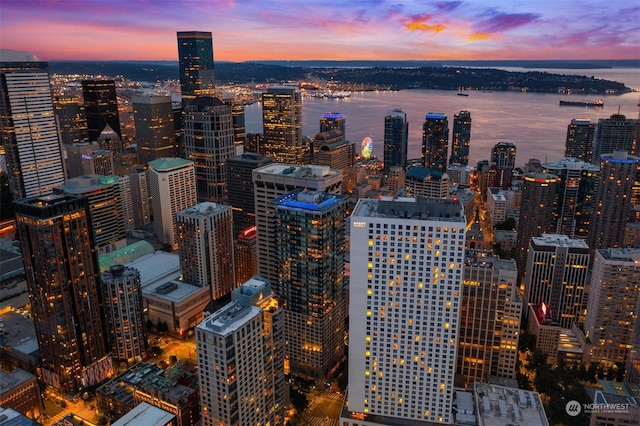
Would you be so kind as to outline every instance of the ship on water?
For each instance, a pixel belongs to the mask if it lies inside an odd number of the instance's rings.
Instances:
[[[591,101],[574,101],[560,100],[559,103],[560,106],[569,106],[588,107],[592,107],[596,108],[605,106],[603,100],[599,99]]]

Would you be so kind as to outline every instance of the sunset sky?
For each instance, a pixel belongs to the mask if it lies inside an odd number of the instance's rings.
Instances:
[[[468,60],[535,59],[640,59],[640,0],[554,0],[478,0],[456,1],[364,0],[230,0],[0,0],[0,48],[30,52],[42,60],[177,60],[176,31],[209,31],[213,33],[215,61],[335,59],[339,60]]]

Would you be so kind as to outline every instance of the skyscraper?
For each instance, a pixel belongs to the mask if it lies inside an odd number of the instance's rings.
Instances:
[[[405,195],[411,197],[434,198],[446,199],[449,195],[449,176],[443,172],[432,170],[417,166],[410,166],[405,176],[404,189]]]
[[[275,228],[275,205],[271,202],[277,198],[296,189],[302,189],[339,194],[342,186],[342,171],[331,169],[327,166],[306,166],[302,167],[286,164],[274,163],[253,170],[254,193],[255,199],[255,215],[257,230],[258,264],[258,274],[271,282],[275,292],[280,295],[278,284],[278,269],[277,246]]]
[[[591,163],[593,159],[593,148],[595,129],[595,124],[589,119],[580,119],[576,118],[571,120],[567,130],[565,149],[565,157],[573,157],[588,163]]]
[[[389,198],[359,199],[351,218],[350,288],[348,409],[352,416],[371,423],[396,424],[403,421],[414,425],[453,422],[454,381],[462,289],[466,222],[462,206],[457,202],[435,199]]]
[[[406,168],[407,164],[408,136],[408,124],[406,114],[398,108],[388,112],[384,124],[384,173],[388,174],[391,167],[398,166]]]
[[[238,235],[236,241],[236,252],[235,256],[236,262],[236,282],[241,285],[252,277],[257,274],[257,229],[255,225],[253,225],[241,231]]]
[[[332,168],[341,170],[343,176],[342,193],[347,193],[351,191],[355,183],[352,177],[355,160],[355,146],[344,139],[344,136],[339,129],[334,129],[317,134],[313,140],[311,146],[311,163],[315,164],[328,166]]]
[[[342,134],[346,139],[346,121],[342,113],[335,113],[329,112],[324,114],[322,119],[320,121],[320,133],[326,132],[331,130],[338,129],[342,132]]]
[[[596,249],[584,330],[592,345],[591,350],[593,362],[624,363],[627,357],[632,343],[633,329],[639,315],[638,306],[640,302],[640,249],[625,248]]]
[[[84,106],[79,104],[78,100],[74,97],[56,97],[54,100],[55,115],[58,125],[62,144],[69,144],[83,142],[88,139],[86,116]]]
[[[301,92],[295,87],[275,86],[268,89],[262,96],[263,120],[263,138],[259,153],[271,158],[276,162],[298,165],[302,165],[304,161],[304,147],[302,135],[302,119]]]
[[[209,201],[223,203],[227,201],[227,180],[226,159],[235,156],[234,131],[230,105],[223,103],[220,99],[201,95],[186,107],[184,119],[184,138],[185,156],[195,163],[197,193],[199,202]]]
[[[425,121],[423,125],[422,152],[423,167],[435,170],[442,172],[446,171],[448,152],[449,133],[447,116],[442,113],[430,113],[425,115]]]
[[[54,187],[64,182],[64,168],[55,119],[47,62],[0,62],[0,135],[4,146],[6,162],[9,178],[9,187],[14,200],[39,195],[49,194]]]
[[[543,302],[551,310],[547,315],[562,328],[571,329],[574,323],[578,322],[588,276],[588,269],[590,262],[590,253],[589,248],[585,241],[571,238],[560,234],[542,234],[541,236],[531,238],[528,250],[525,283],[525,304],[536,306]]]
[[[594,212],[591,229],[588,240],[589,246],[592,250],[623,246],[626,223],[632,220],[632,207],[631,198],[633,186],[640,158],[630,155],[625,151],[618,151],[613,153],[600,155],[600,179],[594,199]]]
[[[268,281],[256,275],[232,293],[232,301],[197,325],[195,334],[198,356],[200,400],[203,426],[234,425],[280,425],[284,424],[285,380],[283,368],[284,338],[284,323],[283,312],[273,294]]]
[[[502,260],[493,256],[490,251],[467,250],[465,257],[465,261],[460,320],[457,357],[457,373],[464,377],[465,387],[471,388],[475,382],[486,382],[490,375],[507,378],[515,378],[519,329],[522,310],[522,301],[518,292],[517,271],[515,260]]]
[[[178,231],[178,243],[182,276],[185,281],[210,288],[212,300],[217,300],[228,294],[236,287],[234,249],[234,241],[232,229],[232,214],[230,206],[208,202],[203,202],[178,212],[176,216]]]
[[[109,351],[106,331],[103,299],[98,282],[98,261],[88,202],[86,198],[73,195],[49,195],[22,199],[15,202],[16,221],[38,342],[42,376],[45,383],[66,394],[74,394],[84,387],[101,380],[100,374],[93,375],[87,373],[111,373],[110,365],[108,361],[102,360]]]
[[[618,151],[623,151],[636,156],[639,154],[637,145],[638,123],[638,119],[628,119],[625,115],[619,114],[614,114],[608,118],[603,118],[599,119],[595,130],[594,140],[593,163],[600,163],[602,154]]]
[[[173,110],[170,96],[135,96],[132,100],[134,117],[136,132],[136,139],[138,158],[138,162],[144,166],[150,161],[164,157],[174,157],[178,155],[178,149],[175,137],[175,131]]]
[[[513,177],[513,171],[515,167],[516,147],[514,143],[510,142],[498,142],[493,146],[491,153],[491,162],[496,165],[496,173],[494,185],[504,189],[510,189]]]
[[[213,51],[212,36],[212,32],[190,31],[177,33],[180,80],[183,108],[187,105],[186,104],[200,95],[207,94],[214,94],[215,90],[215,81]]]
[[[228,193],[232,195],[229,201],[233,208],[233,218],[234,236],[238,236],[239,233],[248,228],[255,226],[254,186],[252,172],[255,169],[273,163],[270,158],[254,153],[244,153],[240,155],[228,158],[226,162],[227,178],[227,185]]]
[[[344,355],[345,292],[344,285],[345,232],[344,223],[347,196],[311,191],[297,190],[275,199],[276,236],[279,279],[279,295],[284,304],[287,341],[286,350],[290,374],[315,380],[325,379]]]
[[[449,160],[449,164],[455,164],[468,165],[469,161],[470,140],[471,130],[471,115],[469,111],[463,110],[454,115],[452,137],[452,152]]]
[[[151,195],[155,234],[162,243],[173,249],[177,249],[178,237],[178,232],[176,218],[176,213],[197,204],[194,162],[177,157],[173,158],[162,158],[149,162],[148,178]]]
[[[97,140],[101,133],[108,124],[119,137],[122,137],[118,108],[115,83],[114,80],[105,79],[101,80],[86,80],[82,81],[82,88],[89,140],[93,141]]]

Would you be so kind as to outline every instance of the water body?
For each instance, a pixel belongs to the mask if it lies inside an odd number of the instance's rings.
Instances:
[[[470,165],[474,165],[480,160],[489,158],[492,147],[499,141],[515,142],[517,149],[516,164],[522,166],[531,158],[554,161],[564,157],[565,143],[567,127],[573,118],[589,118],[596,123],[599,118],[606,118],[618,112],[632,118],[637,118],[639,114],[640,93],[635,92],[614,96],[571,95],[570,100],[584,100],[603,99],[604,107],[598,109],[582,107],[559,107],[559,100],[570,98],[562,94],[547,94],[512,92],[493,92],[471,91],[467,97],[457,95],[456,91],[420,90],[405,90],[394,92],[367,92],[353,93],[350,98],[332,99],[304,98],[302,116],[303,135],[312,137],[319,132],[319,121],[326,112],[341,112],[346,120],[346,139],[359,146],[364,137],[372,137],[374,144],[373,153],[381,158],[383,150],[384,118],[390,110],[400,108],[406,113],[409,124],[409,158],[420,157],[424,116],[429,112],[447,113],[451,133],[453,116],[461,110],[470,110],[472,119],[470,157]],[[586,70],[564,70],[560,69],[538,70],[562,74],[578,74],[619,81],[636,90],[640,90],[640,70],[636,68],[613,68]],[[261,103],[257,103],[245,108],[247,133],[262,133]],[[511,71],[527,71],[521,68],[502,68]]]

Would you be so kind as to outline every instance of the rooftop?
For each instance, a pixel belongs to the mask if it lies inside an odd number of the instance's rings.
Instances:
[[[197,328],[225,336],[235,331],[247,322],[256,316],[261,314],[262,310],[256,306],[246,305],[233,301],[203,320],[197,327]]]
[[[278,209],[295,210],[307,210],[321,212],[326,212],[345,202],[349,196],[326,193],[317,191],[296,190],[275,199],[274,201]]]
[[[207,216],[213,214],[213,213],[231,209],[231,207],[227,205],[214,203],[215,202],[201,202],[191,207],[184,209],[176,214],[182,215],[197,216]]]
[[[543,163],[543,168],[550,170],[561,170],[565,169],[574,170],[580,170],[594,172],[599,172],[599,165],[594,164],[583,161],[573,157],[566,157],[555,162],[549,162]]]
[[[400,197],[396,198],[388,197],[382,197],[378,199],[360,199],[354,209],[352,216],[353,219],[360,217],[395,218],[401,218],[417,220],[440,220],[450,222],[459,222],[463,223],[466,221],[462,207],[458,202],[448,200]]]
[[[429,179],[439,180],[442,179],[445,173],[439,171],[417,166],[410,166],[406,173],[406,178],[414,178],[422,180]]]
[[[163,426],[175,419],[175,415],[149,404],[145,402],[142,402],[122,417],[114,422],[111,423],[112,426],[134,426],[138,425],[157,426]]]
[[[627,262],[640,263],[640,248],[608,248],[606,249],[601,249],[595,250],[606,260],[612,261]]]
[[[543,234],[538,237],[532,237],[532,243],[537,246],[545,246],[564,247],[589,250],[589,248],[585,241],[580,239],[573,239],[565,235],[559,234]]]
[[[169,171],[189,166],[193,166],[194,163],[192,161],[177,157],[170,157],[168,158],[160,158],[149,162],[150,168],[160,171]]]
[[[538,393],[520,389],[484,383],[480,383],[476,382],[474,387],[477,418],[479,426],[504,426],[516,424],[524,424],[528,426],[549,426],[548,420]]]

